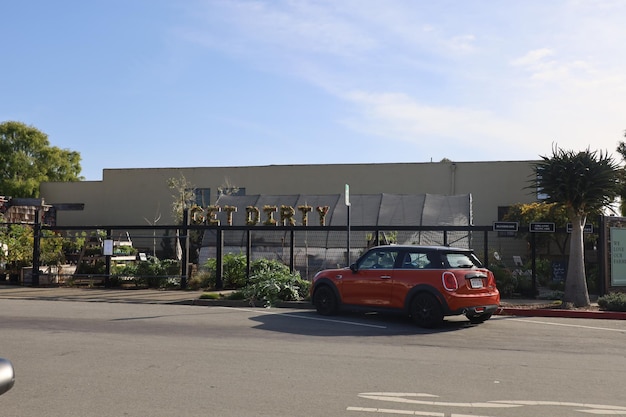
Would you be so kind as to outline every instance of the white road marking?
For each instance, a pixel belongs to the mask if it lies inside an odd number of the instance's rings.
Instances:
[[[461,407],[474,408],[511,408],[520,407],[523,405],[508,403],[485,402],[469,403],[448,402],[436,401],[429,401],[406,398],[407,397],[438,397],[429,394],[417,393],[361,393],[357,395],[362,398],[385,401],[409,404],[416,404],[434,406]]]
[[[590,326],[586,326],[573,324],[557,323],[544,321],[525,319],[521,319],[517,318],[508,320],[514,321],[537,324],[557,326],[566,327],[580,328],[584,329],[597,330],[608,331],[613,332],[626,333],[626,329],[615,329],[602,327]]]
[[[431,412],[426,412],[407,410],[383,409],[374,408],[354,407],[347,407],[347,411],[353,411],[375,413],[393,414],[410,415],[422,416],[433,417],[445,417],[445,413]],[[476,415],[472,417],[477,417]]]
[[[297,315],[287,315],[283,312],[275,312],[263,310],[256,310],[237,307],[228,307],[222,306],[218,308],[258,313],[269,315],[281,315],[285,317],[317,321],[328,322],[351,325],[357,326],[374,328],[383,329],[387,329],[387,326],[377,325],[362,323],[340,320],[309,316]]]
[[[504,403],[525,405],[540,406],[559,406],[577,408],[586,408],[589,410],[580,409],[576,411],[592,414],[612,415],[617,414],[626,414],[626,407],[606,405],[564,402],[542,401],[493,401],[496,402],[500,402]]]
[[[359,397],[368,399],[386,401],[408,404],[415,404],[433,406],[480,408],[513,408],[529,406],[562,407],[569,407],[575,409],[576,412],[598,415],[626,415],[626,407],[618,406],[580,403],[549,401],[494,401],[471,403],[458,403],[450,402],[418,400],[414,398],[437,398],[439,396],[425,393],[419,393],[374,392],[370,393],[362,393],[358,394]],[[363,407],[353,407],[347,407],[347,411],[355,411],[386,414],[415,415],[437,417],[445,417],[445,413],[431,412],[422,411]],[[470,417],[470,415],[452,413],[449,417]],[[478,416],[472,413],[471,417],[490,417],[488,416]]]

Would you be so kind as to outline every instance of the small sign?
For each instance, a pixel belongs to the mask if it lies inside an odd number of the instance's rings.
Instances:
[[[555,223],[551,222],[532,222],[529,226],[529,231],[532,232],[555,232],[556,228]]]
[[[347,184],[345,184],[345,204],[346,206],[350,206],[351,204],[350,205],[349,185]]]
[[[551,261],[552,279],[554,281],[564,281],[566,277],[567,267],[567,263],[568,262],[559,260],[559,261]]]
[[[105,239],[103,243],[103,255],[108,256],[112,256],[113,254],[113,240],[109,239]]]
[[[519,223],[517,222],[493,222],[493,231],[501,231],[516,232],[518,231]]]
[[[586,233],[590,234],[594,233],[593,228],[593,224],[590,223],[586,223],[583,229],[583,233]],[[567,223],[566,228],[568,233],[571,233],[573,228],[573,227],[572,223]]]

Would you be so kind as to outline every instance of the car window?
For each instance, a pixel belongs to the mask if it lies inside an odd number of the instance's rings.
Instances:
[[[368,253],[360,262],[358,266],[360,270],[361,269],[391,269],[394,267],[395,261],[398,256],[398,251],[394,251],[386,250],[382,251],[374,250]]]
[[[426,269],[437,268],[434,255],[429,253],[415,252],[409,252],[405,254],[401,267],[407,269]]]
[[[448,253],[445,255],[446,261],[450,268],[465,268],[480,267],[480,264],[476,258],[470,254],[462,253]]]

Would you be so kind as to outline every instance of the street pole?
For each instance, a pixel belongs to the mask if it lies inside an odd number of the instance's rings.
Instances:
[[[31,285],[35,287],[39,286],[40,249],[41,229],[41,211],[38,209],[35,210],[34,229],[33,254],[32,261],[33,265],[32,270],[32,281]]]
[[[351,216],[351,205],[349,197],[349,186],[347,183],[345,186],[345,203],[347,210],[347,266],[350,266],[351,262],[351,219],[350,214]]]

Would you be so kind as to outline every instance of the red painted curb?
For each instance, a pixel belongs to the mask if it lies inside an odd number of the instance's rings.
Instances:
[[[600,311],[571,310],[561,309],[535,309],[513,308],[508,308],[502,307],[494,314],[499,315],[515,316],[536,317],[551,317],[574,318],[598,319],[617,320],[626,320],[626,312]]]

